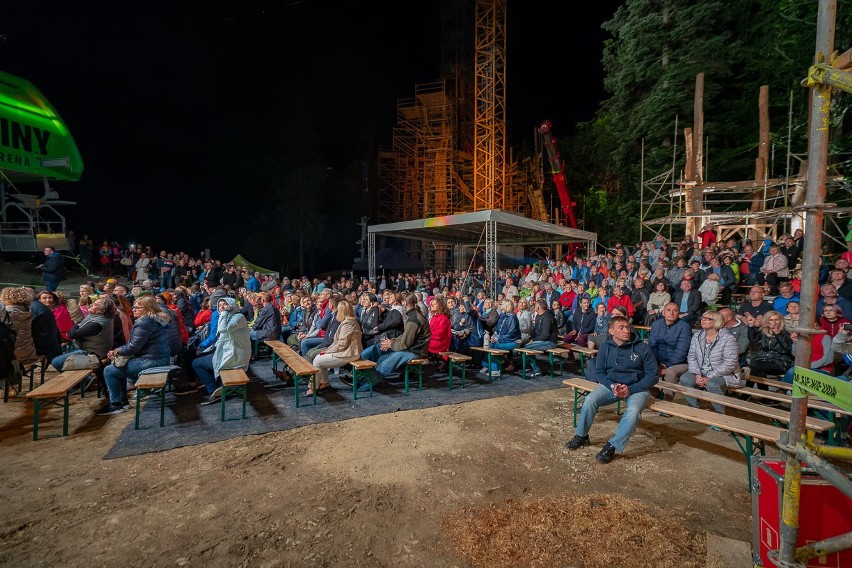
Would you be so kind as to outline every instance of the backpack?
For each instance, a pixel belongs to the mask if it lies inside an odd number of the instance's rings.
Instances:
[[[186,345],[186,349],[189,351],[193,351],[197,350],[199,345],[209,336],[209,331],[210,323],[207,322],[195,330],[195,331],[189,338]]]
[[[14,355],[16,338],[16,333],[11,326],[11,318],[7,312],[4,317],[0,322],[0,379],[4,379],[10,384],[18,386],[21,384],[22,374],[21,368]]]

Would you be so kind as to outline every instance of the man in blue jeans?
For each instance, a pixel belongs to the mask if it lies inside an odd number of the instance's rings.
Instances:
[[[574,436],[566,445],[567,450],[575,450],[590,443],[589,432],[599,407],[612,404],[625,399],[626,409],[620,420],[615,434],[595,457],[601,463],[606,464],[611,462],[616,452],[622,453],[627,442],[635,429],[642,412],[649,398],[649,391],[659,380],[657,362],[648,344],[639,340],[637,335],[631,332],[628,319],[615,315],[609,322],[607,339],[598,351],[595,377],[600,386],[587,395]]]
[[[535,301],[535,308],[536,316],[533,325],[530,338],[530,342],[525,345],[526,349],[545,351],[555,347],[558,336],[557,327],[554,314],[548,307],[547,301],[542,298]],[[536,377],[541,375],[541,371],[533,356],[531,362],[532,377]]]
[[[387,378],[391,373],[407,364],[411,360],[428,356],[428,350],[431,333],[429,322],[417,307],[418,302],[415,294],[409,293],[404,297],[405,317],[405,322],[402,334],[394,339],[386,338],[362,351],[361,358],[377,362],[377,366],[365,372],[358,391],[365,391],[370,389],[370,384],[374,385]]]

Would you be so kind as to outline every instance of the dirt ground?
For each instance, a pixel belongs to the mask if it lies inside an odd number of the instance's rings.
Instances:
[[[705,558],[704,539],[709,535],[751,542],[751,498],[747,489],[746,462],[733,440],[723,433],[647,411],[624,454],[605,467],[593,457],[615,429],[617,417],[612,409],[602,410],[591,432],[593,445],[571,453],[563,445],[573,433],[569,388],[363,418],[113,460],[102,459],[124,428],[133,423],[133,413],[103,417],[93,414],[101,403],[93,396],[71,401],[69,437],[32,441],[32,405],[22,396],[0,406],[0,483],[4,489],[0,514],[0,566],[199,566],[295,567],[300,566],[452,567],[485,566],[722,566]],[[50,409],[39,426],[42,435],[61,431],[61,410]],[[601,503],[627,504],[624,514],[605,517]],[[675,528],[684,529],[691,548],[675,549]]]

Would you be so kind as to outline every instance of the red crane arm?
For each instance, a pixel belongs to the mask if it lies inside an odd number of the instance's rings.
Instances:
[[[569,192],[558,150],[556,146],[556,140],[552,133],[552,123],[549,121],[544,121],[539,129],[539,133],[543,136],[543,145],[547,151],[554,183],[556,186],[560,200],[562,210],[568,226],[572,228],[577,228],[577,224],[575,214],[575,209],[576,203],[572,201]]]

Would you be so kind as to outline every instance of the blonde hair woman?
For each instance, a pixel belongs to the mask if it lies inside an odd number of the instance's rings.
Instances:
[[[740,379],[740,369],[738,361],[738,350],[736,338],[726,330],[722,315],[715,311],[706,311],[700,318],[700,331],[693,334],[687,360],[689,370],[680,377],[679,383],[684,386],[706,390],[711,393],[722,395],[726,393],[728,387],[737,387],[742,386]],[[725,406],[713,402],[713,409],[720,414],[725,414]],[[693,407],[698,407],[698,399],[686,396],[687,403]]]
[[[129,407],[127,392],[129,383],[134,384],[141,371],[149,368],[168,365],[170,353],[168,330],[171,322],[170,314],[162,310],[153,295],[147,294],[135,299],[131,310],[135,318],[128,343],[107,353],[108,357],[112,359],[116,356],[127,356],[132,357],[124,366],[116,366],[115,361],[104,369],[104,378],[109,394],[109,403],[98,411],[98,415],[108,415],[124,413]]]
[[[360,325],[355,315],[352,305],[346,300],[340,300],[337,305],[336,318],[339,323],[332,344],[317,355],[312,364],[320,370],[314,378],[315,383],[310,385],[305,394],[310,397],[317,392],[330,387],[328,380],[328,370],[341,367],[352,361],[359,359],[363,348],[361,339],[362,335]]]

